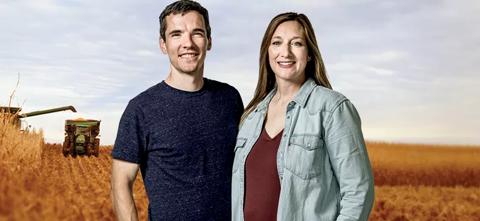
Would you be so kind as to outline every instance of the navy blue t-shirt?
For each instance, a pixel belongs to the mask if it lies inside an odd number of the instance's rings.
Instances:
[[[189,92],[176,89],[162,82],[141,93],[130,101],[122,116],[112,154],[113,158],[139,164],[149,201],[149,220],[230,220],[231,206],[231,173],[234,150],[239,121],[243,110],[242,100],[237,90],[229,85],[204,78],[204,86],[199,91]]]

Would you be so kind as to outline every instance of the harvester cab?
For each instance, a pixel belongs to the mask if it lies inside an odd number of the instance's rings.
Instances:
[[[65,125],[65,139],[63,145],[63,153],[65,157],[69,155],[75,157],[78,155],[84,155],[89,156],[93,155],[98,157],[99,153],[99,144],[100,140],[96,137],[99,135],[100,125],[100,121],[98,120],[84,119],[80,118],[73,120],[66,120]]]

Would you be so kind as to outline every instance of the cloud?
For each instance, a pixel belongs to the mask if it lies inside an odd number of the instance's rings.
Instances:
[[[479,1],[378,1],[372,0],[352,1],[348,0],[336,1],[232,1],[209,0],[200,2],[209,9],[213,34],[213,47],[206,59],[205,76],[229,83],[239,89],[245,104],[251,99],[256,85],[260,42],[270,19],[281,12],[294,11],[305,13],[313,24],[330,79],[334,88],[350,98],[361,114],[366,138],[396,140],[414,140],[420,142],[480,142],[476,134],[480,129],[480,117],[476,111],[480,106],[480,77],[477,73],[480,68],[480,53],[476,49],[480,44],[479,15],[480,5]],[[169,70],[168,58],[158,50],[158,15],[169,2],[124,0],[118,1],[58,1],[41,0],[11,1],[0,1],[0,29],[5,30],[0,37],[0,103],[5,104],[16,82],[17,72],[22,76],[14,104],[22,105],[25,111],[30,111],[72,104],[85,116],[102,120],[102,144],[113,143],[119,118],[128,100],[149,87],[163,80]],[[62,140],[64,119],[78,116],[63,112],[26,119],[32,126],[44,128],[47,140]]]
[[[404,59],[408,56],[408,54],[402,51],[389,50],[391,51],[386,51],[369,55],[369,60],[370,60],[376,63],[389,63],[398,62]]]

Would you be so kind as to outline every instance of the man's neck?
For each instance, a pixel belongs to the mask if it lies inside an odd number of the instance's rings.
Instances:
[[[165,80],[165,83],[172,87],[180,90],[193,92],[199,90],[203,87],[204,81],[203,77],[203,73],[196,74],[192,74],[180,73],[173,71],[171,71]]]

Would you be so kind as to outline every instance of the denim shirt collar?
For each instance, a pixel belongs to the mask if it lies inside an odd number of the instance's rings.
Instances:
[[[297,93],[293,100],[296,104],[300,104],[303,108],[305,106],[308,99],[311,93],[315,87],[316,85],[315,81],[311,78],[308,78],[301,87]],[[262,111],[266,109],[267,109],[268,105],[275,94],[277,89],[276,85],[275,88],[271,91],[268,94],[257,106],[258,107],[254,110],[257,111]]]

